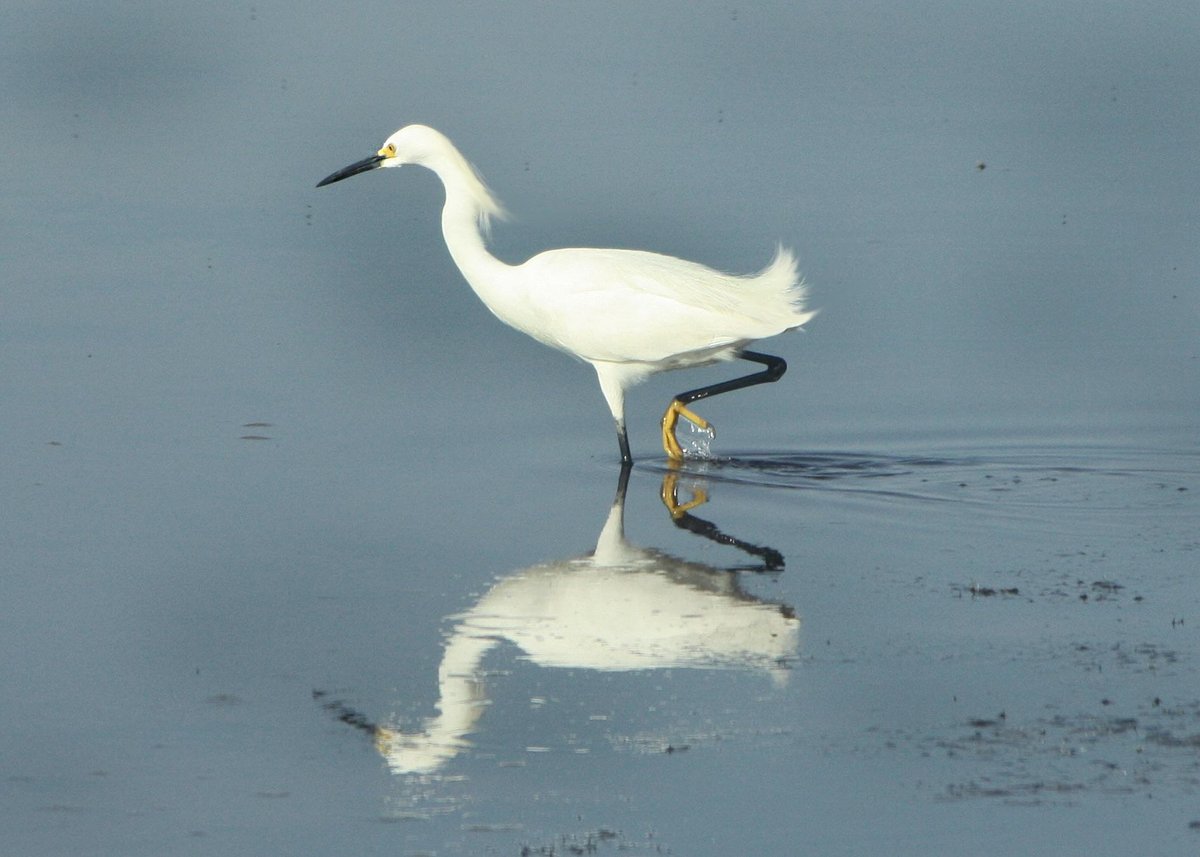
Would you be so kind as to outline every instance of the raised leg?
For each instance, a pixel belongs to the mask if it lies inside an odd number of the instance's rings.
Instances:
[[[671,460],[681,460],[684,456],[675,434],[675,429],[680,415],[700,428],[711,430],[711,424],[687,408],[688,404],[716,395],[759,384],[777,381],[786,371],[786,363],[782,358],[753,351],[742,351],[738,357],[764,365],[764,370],[749,375],[685,392],[675,396],[665,412],[662,423],[662,435],[664,450]]]

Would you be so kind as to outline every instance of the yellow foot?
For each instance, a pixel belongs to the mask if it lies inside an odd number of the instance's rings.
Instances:
[[[707,502],[707,494],[701,489],[692,489],[692,499],[686,503],[680,504],[677,495],[679,474],[673,471],[667,473],[664,477],[660,495],[663,503],[674,520],[693,509]]]
[[[683,417],[701,429],[711,431],[710,423],[687,408],[684,404],[677,400],[673,400],[665,411],[662,421],[662,435],[663,447],[669,459],[680,462],[684,457],[682,449],[675,435],[675,429],[679,416]]]

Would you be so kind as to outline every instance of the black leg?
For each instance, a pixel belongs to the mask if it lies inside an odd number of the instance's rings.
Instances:
[[[622,466],[627,467],[633,463],[626,428],[623,420],[618,420],[616,424],[621,457]]]
[[[783,358],[752,351],[741,351],[739,358],[762,364],[766,367],[763,371],[742,377],[700,388],[679,394],[674,398],[684,405],[716,395],[764,383],[777,381],[786,372],[787,366]]]

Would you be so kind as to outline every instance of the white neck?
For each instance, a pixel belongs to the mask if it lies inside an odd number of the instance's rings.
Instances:
[[[487,248],[481,219],[488,216],[486,212],[482,211],[470,191],[455,179],[442,176],[446,197],[442,213],[442,229],[445,242],[452,258],[470,285],[486,301],[486,292],[495,275],[509,267],[491,254]]]
[[[491,306],[498,286],[496,279],[511,267],[496,258],[486,248],[486,236],[492,216],[504,217],[504,209],[492,195],[471,165],[449,140],[438,134],[431,149],[414,161],[433,171],[442,182],[445,192],[445,202],[442,214],[442,231],[448,250],[464,277],[484,302]]]

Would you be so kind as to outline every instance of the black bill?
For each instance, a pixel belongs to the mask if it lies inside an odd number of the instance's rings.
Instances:
[[[383,155],[374,155],[349,165],[333,173],[325,178],[316,185],[318,188],[350,177],[378,167],[385,158]]]

